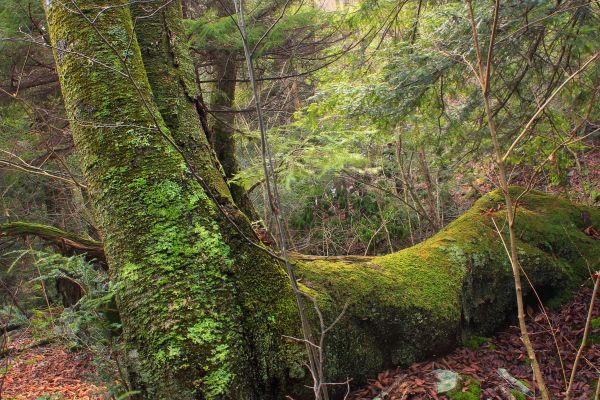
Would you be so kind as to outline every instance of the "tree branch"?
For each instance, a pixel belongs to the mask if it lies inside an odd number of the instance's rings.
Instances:
[[[90,258],[94,258],[101,262],[106,263],[106,258],[102,242],[82,237],[51,226],[41,224],[25,222],[15,222],[6,224],[0,224],[0,237],[7,236],[37,236],[55,246],[61,254],[70,255],[82,254],[87,253]]]

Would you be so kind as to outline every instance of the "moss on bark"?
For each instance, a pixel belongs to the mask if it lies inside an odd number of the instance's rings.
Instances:
[[[161,101],[157,107],[133,27],[133,19],[126,1],[81,0],[75,3],[46,2],[47,18],[63,95],[77,149],[81,157],[115,285],[131,364],[132,377],[144,398],[161,399],[232,398],[241,399],[268,398],[282,388],[297,350],[283,342],[282,334],[297,334],[294,304],[282,269],[258,249],[232,252],[230,248],[250,247],[230,225],[226,227],[212,195],[226,201],[230,196],[218,170],[211,164],[200,165],[208,156],[197,162],[197,171],[213,191],[210,197],[190,173],[189,165],[167,139],[186,144],[197,140],[192,134],[197,132],[197,118],[185,122],[189,101],[183,108],[181,97],[171,86],[183,83],[188,91],[183,95],[195,97],[185,82],[190,70],[176,77],[164,75],[159,62],[145,64],[159,68],[149,76],[164,78],[163,85],[156,85]],[[186,68],[183,55],[173,54],[180,68]],[[151,35],[153,26],[145,25],[146,30],[138,35]],[[169,12],[179,13],[180,9],[163,8]]]
[[[494,227],[492,217],[501,228],[504,221],[504,210],[497,207],[504,201],[498,192],[492,192],[481,199],[467,212],[440,232],[425,242],[390,255],[349,261],[303,260],[297,261],[303,284],[318,294],[331,319],[345,302],[349,302],[346,319],[333,332],[327,347],[329,380],[344,380],[347,375],[359,379],[374,375],[383,368],[410,362],[447,351],[459,345],[464,337],[471,335],[488,335],[515,317],[514,285],[509,260]],[[600,242],[584,234],[586,215],[597,223],[600,213],[597,209],[574,205],[563,199],[533,191],[522,199],[516,218],[521,264],[541,296],[548,302],[563,298],[600,264]],[[523,290],[528,297],[531,292],[528,286]]]
[[[101,242],[64,231],[55,227],[46,225],[28,222],[11,222],[13,223],[0,224],[0,237],[5,236],[34,236],[39,237],[55,246],[63,255],[86,254],[92,259],[95,259],[104,264],[105,260],[103,245]]]
[[[194,79],[192,60],[188,53],[181,17],[181,4],[175,1],[165,5],[159,0],[132,5],[133,16],[138,20],[136,30],[149,81],[155,96],[155,100],[173,137],[186,155],[187,161],[193,170],[202,177],[212,200],[228,213],[227,219],[222,213],[217,213],[214,219],[231,251],[233,263],[232,281],[236,294],[235,301],[241,312],[236,318],[248,349],[246,364],[238,373],[240,379],[251,384],[260,397],[273,395],[282,389],[289,377],[290,369],[297,370],[303,361],[300,346],[291,346],[283,340],[283,335],[293,335],[297,333],[297,326],[295,306],[285,273],[275,261],[257,247],[262,246],[245,215],[239,211],[230,193],[221,169],[202,131],[197,108],[200,95]],[[254,241],[255,246],[249,245],[248,240]]]

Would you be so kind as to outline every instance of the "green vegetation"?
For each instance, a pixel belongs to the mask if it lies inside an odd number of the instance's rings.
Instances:
[[[385,369],[442,354],[460,345],[478,349],[498,329],[515,321],[515,270],[522,265],[524,301],[533,300],[532,284],[548,307],[560,305],[600,266],[600,191],[597,180],[599,102],[597,50],[600,46],[600,3],[575,0],[540,2],[494,2],[369,0],[320,2],[237,0],[59,1],[5,0],[0,13],[0,325],[32,323],[35,339],[51,331],[70,347],[92,348],[112,396],[134,390],[142,399],[278,399],[290,394],[301,400],[311,396],[300,318],[306,312],[315,341],[332,321],[323,343],[324,381],[359,385]],[[289,248],[305,304],[297,300],[281,262]],[[472,380],[451,399],[478,399],[480,383]],[[600,320],[593,319],[589,343],[597,343]],[[513,232],[506,204],[506,195],[515,201]],[[248,34],[249,49],[242,48],[241,21]],[[509,240],[516,242],[511,266]],[[247,67],[257,70],[253,82]]]
[[[357,375],[356,371],[377,371],[381,363],[405,365],[431,354],[438,354],[458,345],[462,335],[489,335],[514,317],[514,285],[507,255],[499,240],[492,219],[501,226],[503,219],[501,210],[487,215],[487,210],[496,209],[501,200],[498,192],[492,192],[477,201],[471,209],[436,235],[420,244],[386,256],[368,258],[361,262],[351,259],[332,262],[324,260],[301,261],[297,264],[305,286],[322,294],[324,307],[331,307],[331,317],[347,302],[348,321],[338,329],[353,331],[351,351],[332,337],[329,352],[336,355],[329,365],[334,376]],[[598,219],[598,211],[587,207],[571,205],[563,199],[535,192],[522,198],[517,225],[520,239],[518,243],[522,266],[538,290],[543,287],[544,301],[564,298],[584,280],[589,268],[597,268],[600,257],[600,245],[582,232],[581,212],[587,212]],[[362,322],[378,328],[370,334],[378,339],[355,334]]]
[[[511,394],[513,395],[516,400],[527,400],[527,396],[524,394],[516,390],[511,390]]]
[[[463,346],[464,346],[470,349],[476,349],[490,341],[490,338],[483,337],[477,336],[470,336],[472,337],[468,337],[464,342],[463,340]]]
[[[448,396],[450,400],[479,400],[481,392],[480,383],[476,380],[472,378],[468,378],[470,382],[466,389],[458,390],[451,392]]]

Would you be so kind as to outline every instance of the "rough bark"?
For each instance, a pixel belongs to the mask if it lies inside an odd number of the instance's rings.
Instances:
[[[286,393],[302,399],[303,347],[281,335],[297,336],[299,324],[293,298],[281,267],[261,250],[247,219],[237,208],[200,132],[190,59],[182,45],[181,4],[153,2],[135,3],[137,38],[127,1],[82,0],[76,3],[47,2],[46,9],[63,95],[113,277],[118,287],[117,297],[136,386],[147,399],[260,399],[283,398]],[[331,321],[347,301],[349,305],[344,317],[327,338],[326,363],[328,381],[342,381],[351,376],[358,383],[389,365],[406,363],[453,348],[465,333],[487,334],[500,326],[514,309],[510,263],[494,231],[491,217],[502,219],[503,213],[491,211],[503,201],[497,192],[480,200],[473,209],[426,242],[388,256],[354,260],[325,260],[297,261],[305,291],[315,296],[326,317]],[[523,267],[546,298],[565,293],[566,285],[580,282],[587,272],[586,255],[593,269],[600,258],[600,243],[583,234],[582,211],[600,225],[599,210],[574,206],[565,201],[537,193],[524,197],[516,222]]]
[[[220,171],[216,168],[209,169],[202,160],[212,154],[204,135],[193,136],[198,130],[197,100],[199,92],[192,73],[193,65],[186,48],[180,10],[176,1],[156,14],[152,12],[161,6],[160,0],[133,7],[134,18],[138,18],[137,30],[140,45],[150,84],[155,94],[159,91],[168,92],[172,96],[155,96],[161,113],[168,115],[165,121],[175,139],[182,142],[192,170],[201,172],[201,179],[209,181],[203,177],[208,174],[213,183],[203,188],[221,210],[215,218],[226,242],[230,248],[234,265],[236,290],[240,299],[242,311],[238,322],[252,352],[244,376],[255,388],[261,398],[270,393],[275,394],[287,380],[288,366],[285,362],[275,363],[282,357],[291,357],[289,343],[282,343],[282,335],[296,332],[293,313],[280,316],[276,322],[271,317],[281,313],[282,307],[288,310],[293,308],[291,293],[282,270],[276,262],[260,249],[261,245],[246,215],[238,209],[235,197],[231,195]],[[196,144],[185,144],[190,137],[196,137]],[[220,195],[214,195],[217,184]],[[165,76],[178,77],[167,80]],[[273,290],[268,295],[264,290]],[[218,162],[211,165],[219,166]],[[152,17],[145,17],[152,13]]]
[[[146,15],[137,37],[151,40],[157,51],[153,54],[145,53],[145,66],[133,28],[133,20],[126,2],[82,0],[76,3],[46,2],[46,13],[64,99],[77,149],[80,155],[113,278],[119,289],[117,297],[135,383],[145,398],[184,399],[228,397],[240,399],[267,398],[284,389],[280,385],[288,375],[286,359],[295,358],[281,334],[295,334],[294,305],[283,271],[260,250],[244,241],[233,227],[226,225],[215,201],[227,202],[231,197],[218,169],[210,162],[206,148],[193,146],[202,143],[193,106],[196,95],[186,81],[190,74],[186,53],[173,53],[167,65],[161,46],[180,39],[181,10],[179,2],[173,2],[160,13]],[[234,208],[226,209],[235,217],[240,229],[251,232]],[[171,141],[203,159],[184,158]],[[151,90],[148,78],[163,82]],[[231,247],[249,249],[233,253]],[[178,22],[180,26],[169,26],[170,21]]]
[[[235,92],[235,84],[236,72],[235,55],[227,52],[223,52],[215,55],[215,60],[214,71],[217,81],[214,88],[215,92],[212,97],[212,109],[216,111],[216,118],[212,126],[211,137],[211,143],[223,167],[226,178],[231,179],[239,170],[235,154],[235,141],[233,137],[233,133],[234,114],[229,112],[232,108]]]
[[[235,202],[245,214],[253,220],[258,220],[259,217],[244,187],[232,179],[241,171],[236,154],[236,140],[234,134],[234,115],[231,111],[235,94],[235,84],[236,72],[235,55],[227,52],[223,52],[216,55],[215,72],[217,79],[211,107],[214,111],[215,118],[210,130],[210,138],[211,144],[221,164],[232,195]]]
[[[213,52],[214,62],[214,74],[217,80],[214,86],[214,91],[211,101],[211,107],[214,111],[212,124],[209,134],[211,144],[222,167],[231,192],[235,202],[246,215],[253,220],[258,220],[259,216],[243,186],[232,180],[240,170],[236,152],[236,143],[234,125],[234,113],[231,112],[235,96],[237,71],[236,58],[236,52],[218,50]],[[214,4],[218,17],[229,17],[234,8],[233,2],[229,1],[219,2]]]

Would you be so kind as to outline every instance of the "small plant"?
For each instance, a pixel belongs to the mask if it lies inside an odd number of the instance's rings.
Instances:
[[[56,312],[56,310],[53,312],[47,309],[32,310],[32,315],[30,321],[30,325],[32,336],[35,340],[43,340],[48,339],[56,334],[55,329],[54,315]]]
[[[481,390],[480,386],[480,382],[469,377],[470,381],[467,386],[462,388],[462,390],[456,391],[449,393],[449,398],[452,400],[476,400],[480,399]]]
[[[5,305],[0,307],[0,323],[7,325],[25,325],[28,321],[27,316],[18,308],[12,305]]]
[[[66,257],[55,254],[46,259],[45,270],[49,272],[44,277],[68,277],[80,286],[83,295],[74,305],[64,308],[58,319],[56,328],[61,339],[71,348],[84,348],[93,355],[93,363],[96,369],[96,379],[107,388],[108,394],[117,397],[123,393],[129,391],[129,385],[123,367],[125,352],[120,338],[121,326],[114,299],[115,287],[110,283],[108,275],[104,270],[95,267],[82,256]]]

